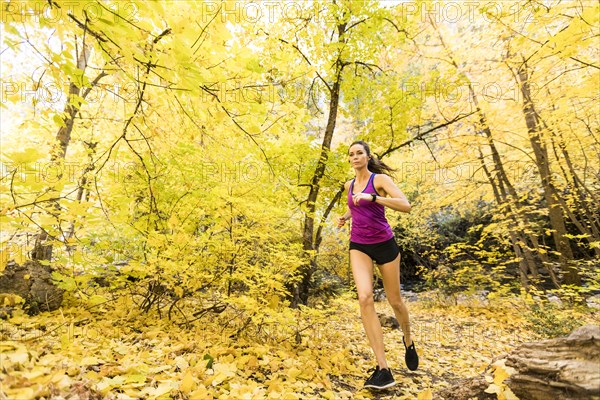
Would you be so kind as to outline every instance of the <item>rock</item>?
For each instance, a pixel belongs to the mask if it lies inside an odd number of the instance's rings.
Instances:
[[[438,391],[434,397],[434,399],[455,400],[462,400],[474,398],[478,400],[496,400],[498,395],[494,394],[484,393],[489,385],[482,374],[478,376],[473,378],[468,378],[462,379],[452,386]]]
[[[392,329],[397,329],[400,327],[398,322],[396,318],[394,317],[378,313],[378,317],[383,328],[384,327],[388,327]]]
[[[412,291],[401,291],[401,295],[404,301],[407,302],[413,302],[418,301],[419,298],[417,293]]]
[[[373,293],[375,303],[376,302],[381,302],[386,300],[386,295],[384,289],[375,289]]]
[[[11,307],[7,307],[1,306],[0,309],[0,320],[6,320],[12,317],[13,313],[13,308]]]
[[[557,306],[562,307],[563,305],[563,304],[561,300],[558,296],[554,295],[547,295],[547,298],[549,302]]]
[[[16,294],[25,299],[25,309],[31,314],[36,314],[42,311],[52,311],[58,309],[62,302],[64,291],[56,286],[52,280],[51,274],[52,270],[50,266],[46,266],[37,261],[27,261],[22,266],[13,261],[9,261],[5,269],[0,277],[0,293],[11,293]]]
[[[596,310],[600,310],[600,294],[596,294],[596,295],[590,297],[586,299],[586,304],[587,302],[588,307],[598,309]]]
[[[417,301],[418,299],[418,294],[414,292],[401,290],[401,295],[403,300],[407,302]],[[387,297],[386,296],[384,289],[380,288],[382,289],[375,289],[374,292],[374,301],[376,302],[380,302],[385,301]]]

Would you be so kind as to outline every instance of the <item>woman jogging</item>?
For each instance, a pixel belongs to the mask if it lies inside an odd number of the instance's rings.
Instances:
[[[373,261],[378,264],[383,280],[385,293],[404,334],[405,361],[408,368],[415,371],[418,367],[418,356],[411,336],[408,311],[402,300],[400,290],[400,252],[393,233],[385,217],[385,206],[397,211],[409,212],[412,208],[405,196],[386,173],[394,171],[372,155],[368,145],[362,141],[356,141],[349,147],[349,160],[355,171],[355,178],[344,185],[348,195],[348,211],[342,216],[338,218],[337,225],[341,227],[352,218],[349,252],[352,271],[357,290],[362,322],[371,347],[376,357],[377,365],[374,372],[367,380],[364,386],[370,388],[383,389],[396,385],[386,361],[382,328],[374,307],[373,288]]]

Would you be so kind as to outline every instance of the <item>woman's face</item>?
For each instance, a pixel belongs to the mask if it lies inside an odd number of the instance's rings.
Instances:
[[[368,164],[369,157],[363,145],[359,144],[355,144],[349,148],[349,162],[353,168],[359,168]]]

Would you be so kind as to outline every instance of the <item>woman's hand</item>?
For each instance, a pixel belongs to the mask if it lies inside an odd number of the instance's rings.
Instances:
[[[337,227],[340,228],[345,225],[345,224],[347,220],[345,217],[346,216],[341,216],[337,218]]]
[[[353,202],[355,206],[359,206],[359,201],[361,200],[372,201],[372,195],[367,193],[361,193],[363,192],[355,194],[351,197],[353,198]]]
[[[409,213],[411,210],[411,205],[406,197],[389,176],[382,174],[375,176],[374,182],[377,191],[381,189],[385,193],[391,197],[378,197],[378,203],[386,207],[388,207],[394,210]],[[378,182],[375,182],[376,178]]]

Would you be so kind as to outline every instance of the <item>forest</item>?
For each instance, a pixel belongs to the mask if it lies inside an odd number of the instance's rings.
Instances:
[[[2,2],[0,135],[0,399],[263,399],[600,399],[600,4],[590,0],[440,1],[345,0],[285,1],[207,0],[11,0]],[[349,226],[338,228],[334,220],[347,211],[345,183],[355,177],[348,158],[349,145],[358,139],[368,142],[374,155],[396,170],[390,175],[412,205],[411,213],[385,212],[401,251],[400,280],[422,366],[415,373],[404,368],[402,339],[375,268],[376,310],[382,321],[389,361],[398,385],[387,391],[364,390],[364,374],[375,362],[363,328],[348,254]],[[527,360],[541,360],[542,370],[527,367]]]

